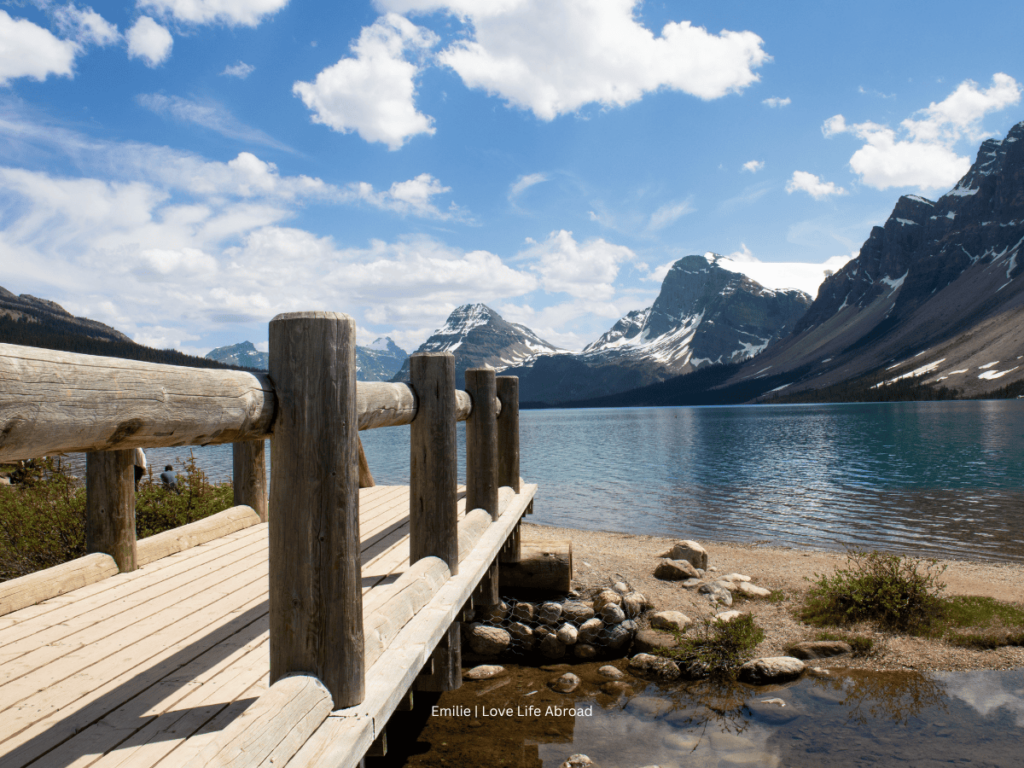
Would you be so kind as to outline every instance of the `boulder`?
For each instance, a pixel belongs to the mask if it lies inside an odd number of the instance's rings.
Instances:
[[[670,649],[678,647],[678,641],[675,636],[667,632],[661,632],[651,629],[643,629],[636,633],[633,643],[633,648],[635,652],[646,653],[661,648],[666,648]]]
[[[634,656],[629,662],[629,668],[636,673],[667,680],[677,680],[680,674],[678,666],[674,661],[645,653],[641,653]]]
[[[700,578],[695,569],[689,562],[682,560],[664,559],[659,563],[654,572],[655,577],[662,580],[677,581],[681,581],[693,578]]]
[[[606,604],[600,612],[600,616],[603,622],[610,625],[618,624],[624,621],[626,617],[625,613],[619,605],[611,604]]]
[[[708,565],[708,556],[706,550],[696,542],[691,540],[684,540],[677,543],[667,552],[660,556],[672,560],[681,560],[689,562],[695,568],[707,569]]]
[[[650,624],[653,629],[659,629],[674,630],[679,632],[683,632],[693,623],[691,619],[684,614],[678,611],[660,611],[650,615]]]
[[[586,621],[579,627],[577,638],[577,643],[594,643],[600,635],[604,627],[603,622],[598,618],[594,618]]]
[[[547,658],[552,659],[558,659],[563,657],[566,652],[566,646],[561,643],[555,634],[549,634],[540,641],[539,648],[540,653]]]
[[[531,650],[535,647],[537,640],[533,630],[527,625],[521,622],[514,622],[509,626],[508,631],[515,641],[526,650]]]
[[[758,685],[773,683],[780,683],[795,679],[803,673],[805,666],[802,661],[791,656],[783,656],[779,657],[767,657],[750,661],[740,667],[738,677],[739,681]]]
[[[550,683],[551,688],[556,691],[562,693],[570,693],[576,690],[581,681],[578,676],[570,672],[566,672],[558,678]]]
[[[578,631],[576,627],[571,624],[565,623],[557,630],[556,635],[557,639],[564,645],[568,646],[576,644],[578,637]]]
[[[720,603],[727,607],[731,607],[732,603],[732,596],[731,591],[717,584],[704,584],[698,587],[698,592],[707,596],[710,602],[715,603]]]
[[[633,638],[633,633],[620,624],[611,627],[607,629],[603,637],[603,645],[608,649],[612,651],[620,651],[625,649]]]
[[[555,626],[561,618],[562,612],[562,604],[553,602],[545,602],[540,607],[537,616],[537,620],[543,624]]]
[[[585,660],[589,660],[595,658],[599,655],[599,649],[593,645],[585,643],[577,643],[573,646],[573,652],[576,657]]]
[[[787,649],[788,653],[795,658],[803,660],[809,660],[833,657],[852,653],[852,648],[848,643],[841,641],[807,641],[795,644]]]
[[[623,595],[621,606],[627,618],[635,618],[641,614],[648,606],[648,602],[645,596],[641,592],[634,591]]]
[[[510,634],[506,630],[496,627],[487,626],[479,623],[473,623],[470,628],[470,645],[473,652],[483,655],[497,655],[507,650],[511,644],[512,639]]]
[[[581,624],[590,619],[595,615],[595,611],[591,606],[579,601],[570,601],[563,604],[561,618],[567,621],[572,621],[577,624]]]
[[[764,598],[768,597],[772,594],[770,590],[753,584],[748,582],[739,582],[737,590],[739,593],[747,597],[754,598]]]
[[[608,589],[604,589],[595,596],[593,603],[595,615],[599,613],[606,605],[611,604],[620,605],[622,601],[622,596],[616,592]]]
[[[531,603],[525,602],[521,602],[516,604],[512,611],[513,618],[521,622],[529,624],[535,620],[536,612],[536,606]]]
[[[482,680],[497,677],[505,672],[504,667],[497,665],[480,665],[464,672],[463,678],[469,680]]]
[[[617,680],[621,679],[626,675],[619,669],[611,665],[604,665],[597,670],[597,673],[603,677],[612,680]]]
[[[731,610],[722,612],[716,615],[713,620],[716,623],[727,623],[732,621],[743,614],[743,613],[737,610]]]
[[[480,606],[476,613],[478,621],[494,624],[500,624],[509,616],[509,607],[505,602],[501,602],[493,606]]]

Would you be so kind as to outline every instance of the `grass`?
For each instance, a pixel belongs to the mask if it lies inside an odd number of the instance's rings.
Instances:
[[[940,577],[944,569],[935,570],[936,560],[923,561],[903,556],[855,550],[848,554],[849,568],[839,569],[832,577],[819,575],[798,613],[800,619],[815,626],[845,626],[862,622],[870,622],[887,629],[919,636],[942,638],[954,645],[983,650],[1012,645],[1024,645],[1024,607],[978,596],[944,596]],[[853,645],[850,637],[822,635],[817,639],[841,639]]]
[[[83,485],[65,472],[59,458],[50,458],[31,463],[21,474],[22,482],[11,486],[0,486],[0,581],[9,580],[86,555],[85,528],[86,491]],[[212,485],[190,455],[184,466],[184,471],[179,477],[180,494],[165,490],[161,482],[153,482],[152,473],[141,481],[136,498],[136,532],[140,539],[201,519],[233,505],[232,485]]]
[[[743,614],[729,622],[721,623],[707,617],[692,633],[685,635],[674,631],[679,647],[655,649],[656,654],[676,661],[683,671],[695,677],[709,677],[719,679],[732,679],[753,650],[765,637],[763,629],[756,624],[751,614]]]

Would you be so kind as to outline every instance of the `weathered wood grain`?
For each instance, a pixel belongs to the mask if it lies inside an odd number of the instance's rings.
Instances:
[[[461,647],[461,623],[457,620],[452,623],[435,648],[430,658],[429,673],[420,675],[415,681],[415,689],[420,691],[441,693],[458,689],[462,682]]]
[[[0,460],[27,459],[58,452],[91,452],[139,447],[147,448],[226,443],[267,437],[274,415],[274,391],[266,375],[242,372],[199,369],[55,351],[0,343]]]
[[[519,378],[511,376],[496,377],[496,392],[498,400],[499,410],[496,421],[498,434],[498,486],[510,486],[517,494],[520,487],[519,403]]]
[[[272,765],[285,765],[324,721],[333,709],[331,698],[327,688],[315,677],[308,675],[292,675],[279,680],[196,757],[187,764],[191,768],[255,768]]]
[[[248,506],[257,514],[261,522],[267,522],[268,491],[265,458],[265,440],[250,441],[233,443],[233,502],[235,506]]]
[[[468,509],[483,508],[496,520],[498,516],[498,441],[496,411],[497,395],[494,369],[489,367],[469,369],[465,371],[466,386],[473,402],[473,409],[466,423],[466,481]]]
[[[10,613],[107,578],[120,572],[116,563],[110,555],[99,553],[93,553],[50,568],[0,583],[0,616]]]
[[[160,559],[260,523],[260,518],[250,506],[235,506],[198,521],[148,537],[137,542],[137,562],[140,567]]]
[[[134,458],[132,450],[113,450],[87,453],[86,484],[86,550],[90,553],[104,553],[113,557],[121,572],[135,571],[137,564],[134,477]]]
[[[438,557],[447,564],[453,575],[458,572],[458,533],[456,491],[457,483],[456,425],[455,414],[455,373],[454,356],[450,353],[419,353],[410,356],[410,378],[417,397],[418,411],[410,432],[410,564],[424,557]]]
[[[311,673],[323,682],[337,706],[352,706],[362,700],[365,688],[363,650],[356,396],[356,322],[344,314],[322,312],[280,314],[270,322],[269,369],[276,388],[278,414],[271,449],[272,477],[269,514],[270,615],[271,651],[270,678],[272,684],[290,674]]]
[[[359,484],[359,488],[366,488],[375,487],[375,482],[368,464],[363,446],[360,438],[357,435],[358,447],[358,462]]]
[[[409,385],[402,383],[370,382],[359,382],[357,400],[360,430],[411,424],[416,417],[417,401],[414,389]],[[455,421],[466,421],[472,410],[472,399],[466,391],[455,390]]]

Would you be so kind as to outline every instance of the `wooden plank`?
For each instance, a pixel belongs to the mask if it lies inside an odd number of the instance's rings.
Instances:
[[[134,481],[134,453],[130,450],[107,450],[87,453],[86,550],[90,553],[100,552],[111,555],[117,564],[120,572],[134,571],[137,565]]]
[[[465,370],[466,387],[473,400],[474,406],[472,414],[466,423],[466,470],[467,508],[471,510],[478,508],[485,509],[495,521],[498,516],[498,440],[496,414],[497,399],[494,368],[482,367]]]
[[[454,621],[449,627],[434,650],[430,658],[429,673],[420,675],[415,682],[415,690],[430,692],[445,692],[458,689],[462,682],[461,655],[461,634],[459,621]]]
[[[268,496],[265,457],[265,440],[257,440],[233,443],[233,505],[238,506],[248,506],[257,514],[261,522],[267,522]]]
[[[269,691],[224,730],[220,736],[189,763],[192,768],[256,768],[273,764],[284,766],[327,717],[333,708],[330,695],[326,687],[315,677],[307,675],[296,675],[283,678],[272,685]]]
[[[271,650],[270,684],[294,673],[312,673],[324,684],[338,706],[352,706],[363,699],[364,680],[357,430],[356,329],[353,318],[328,311],[278,314],[270,323],[269,364],[278,404],[271,460],[269,561]]]
[[[357,435],[358,447],[358,463],[359,489],[373,487],[376,485],[367,461],[361,440]]]
[[[200,520],[149,537],[138,542],[138,561],[141,566],[174,554],[260,523],[260,518],[250,506],[235,506]]]
[[[226,443],[264,438],[269,434],[274,412],[273,388],[267,375],[235,371],[200,369],[0,344],[0,423],[4,424],[0,461],[32,458],[59,452],[84,452]]]
[[[518,387],[519,383],[518,377],[510,376],[501,376],[496,378],[496,392],[500,407],[497,419],[498,441],[498,486],[510,486],[515,492],[519,492],[520,484],[519,407]]]
[[[109,554],[93,553],[56,566],[20,577],[0,584],[0,615],[4,615],[83,587],[114,575],[119,572],[116,562]],[[2,630],[0,630],[0,642],[2,642]]]

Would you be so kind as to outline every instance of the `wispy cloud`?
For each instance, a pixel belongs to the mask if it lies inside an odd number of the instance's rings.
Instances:
[[[240,61],[235,64],[226,66],[224,70],[220,74],[223,76],[235,77],[241,79],[245,79],[255,70],[255,66]]]
[[[747,162],[742,165],[742,170],[748,172],[752,173],[756,173],[764,168],[764,161],[752,160]]]
[[[651,216],[648,225],[649,230],[656,231],[670,225],[683,216],[692,212],[696,209],[693,204],[692,197],[680,202],[675,202],[666,204],[658,208]]]
[[[786,186],[786,191],[791,194],[795,191],[802,191],[807,193],[817,200],[827,199],[828,197],[847,194],[846,190],[832,182],[825,182],[817,176],[808,172],[800,171],[795,171]]]
[[[508,198],[511,202],[522,193],[531,187],[544,182],[548,181],[548,175],[544,173],[535,173],[533,174],[521,175],[509,188]]]
[[[233,116],[223,105],[212,101],[202,101],[175,96],[168,96],[161,94],[140,94],[137,98],[139,104],[157,114],[171,117],[177,120],[195,124],[230,138],[271,147],[290,152],[295,152],[290,147],[278,141],[259,129],[246,125]]]
[[[761,102],[771,108],[781,108],[791,104],[791,99],[788,97],[769,97]]]

